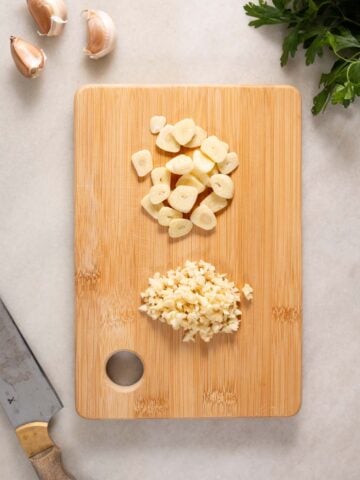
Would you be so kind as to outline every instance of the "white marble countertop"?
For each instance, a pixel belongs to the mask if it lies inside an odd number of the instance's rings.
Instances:
[[[0,292],[57,389],[65,405],[53,424],[53,437],[62,446],[66,464],[79,480],[158,480],[164,478],[175,480],[249,480],[356,480],[360,478],[360,345],[360,167],[359,102],[348,110],[330,108],[326,114],[313,119],[309,111],[321,69],[330,66],[326,57],[319,66],[305,67],[301,57],[282,70],[279,65],[281,30],[249,29],[242,7],[244,0],[163,0],[147,1],[99,0],[70,2],[70,21],[63,36],[57,39],[38,39],[23,0],[19,2],[1,2],[0,59],[1,108],[0,113]],[[304,273],[303,404],[299,415],[286,419],[253,419],[182,421],[87,421],[77,416],[74,406],[73,270],[72,131],[72,103],[75,90],[85,83],[198,83],[293,84],[302,92],[303,100],[303,266]],[[102,7],[112,14],[119,31],[118,49],[111,57],[95,63],[84,58],[81,51],[85,38],[85,28],[78,12],[87,7]],[[13,67],[8,48],[9,34],[19,35],[41,44],[48,54],[47,70],[42,77],[34,81],[24,80]],[[0,480],[22,480],[35,478],[32,468],[26,460],[4,413],[0,411]]]

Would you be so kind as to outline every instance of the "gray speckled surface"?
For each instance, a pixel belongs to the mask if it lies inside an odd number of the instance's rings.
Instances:
[[[24,6],[25,2],[1,2],[0,61],[1,108],[0,115],[0,292],[56,387],[66,407],[57,415],[52,431],[55,439],[63,448],[66,463],[79,480],[157,479],[167,477],[173,480],[229,479],[254,480],[357,480],[360,476],[360,457],[357,450],[360,440],[360,208],[360,168],[359,103],[347,111],[331,108],[326,114],[314,119],[309,112],[319,73],[330,62],[326,57],[319,65],[305,68],[300,58],[283,71],[278,63],[281,31],[277,29],[255,31],[249,28],[242,9],[243,0],[146,1],[95,0],[90,4],[83,0],[71,3],[69,24],[63,37],[56,39],[39,39]],[[79,419],[74,408],[73,342],[72,175],[72,103],[74,92],[83,83],[291,83],[303,94],[303,175],[304,359],[303,407],[296,417],[285,419],[178,421],[94,422]],[[98,63],[92,63],[83,58],[81,50],[85,40],[84,26],[79,16],[80,9],[100,6],[112,13],[119,30],[119,44],[116,53]],[[46,71],[40,79],[30,82],[20,77],[13,67],[8,50],[9,34],[21,35],[42,45],[49,57]],[[4,413],[0,411],[0,480],[22,480],[36,478],[25,459]]]

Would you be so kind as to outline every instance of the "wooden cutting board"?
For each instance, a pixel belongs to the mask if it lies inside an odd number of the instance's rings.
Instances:
[[[298,411],[301,401],[301,108],[299,92],[288,86],[86,86],[77,92],[75,102],[75,179],[76,333],[76,404],[78,413],[87,418],[106,419],[260,416],[290,416]],[[155,148],[155,137],[149,133],[149,118],[155,114],[164,114],[170,123],[192,116],[196,123],[228,143],[239,155],[241,163],[233,177],[237,191],[230,207],[218,216],[216,232],[203,233],[196,229],[187,237],[176,241],[169,239],[167,232],[141,210],[140,201],[150,187],[150,178],[139,181],[131,165],[131,153],[144,148],[154,151],[154,166],[163,165],[169,156]],[[208,345],[198,339],[195,344],[182,344],[180,333],[139,313],[140,292],[146,288],[148,278],[156,271],[164,272],[184,263],[188,259],[209,261],[235,281],[240,288],[247,281],[254,287],[254,301],[242,305],[243,316],[240,330],[234,335],[219,334]],[[132,389],[120,388],[107,378],[105,364],[112,353],[122,349],[135,351],[144,362],[144,378]]]

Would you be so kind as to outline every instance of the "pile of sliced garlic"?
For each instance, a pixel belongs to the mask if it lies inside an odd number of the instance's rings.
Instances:
[[[184,331],[183,342],[195,341],[197,333],[203,341],[208,342],[218,333],[233,333],[239,329],[241,313],[240,306],[240,293],[235,284],[227,279],[225,274],[219,274],[213,265],[204,261],[195,262],[186,261],[185,265],[169,271],[164,275],[157,273],[148,281],[149,286],[141,295],[144,304],[138,308],[152,319],[166,323],[176,330],[182,328]]]
[[[170,238],[177,238],[188,234],[192,229],[194,225],[204,230],[212,230],[216,227],[217,221],[215,214],[226,207],[234,195],[234,184],[232,179],[229,175],[238,167],[239,163],[238,155],[234,152],[229,152],[229,145],[213,135],[208,136],[206,131],[200,127],[190,118],[183,119],[174,125],[167,124],[165,116],[157,115],[150,118],[150,132],[157,135],[156,142],[157,147],[164,151],[177,154],[162,167],[153,167],[152,153],[148,150],[140,150],[132,155],[132,163],[139,177],[144,177],[150,173],[153,186],[150,191],[141,201],[141,205],[151,217],[158,220],[159,224],[168,228]],[[198,203],[198,197],[209,188],[209,194]],[[181,147],[188,149],[195,149],[191,152],[181,153]],[[173,181],[175,175],[175,188],[171,188]],[[183,217],[188,214],[188,218]]]

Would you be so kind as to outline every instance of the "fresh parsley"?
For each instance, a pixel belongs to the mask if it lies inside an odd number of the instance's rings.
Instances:
[[[312,111],[315,115],[325,110],[329,102],[333,104],[342,104],[346,109],[360,94],[360,0],[272,0],[272,5],[264,0],[258,0],[258,3],[250,2],[244,6],[247,15],[255,19],[248,24],[256,28],[266,25],[286,24],[288,28],[288,32],[284,39],[282,47],[281,66],[286,65],[290,57],[294,57],[301,44],[305,50],[305,58],[306,66],[314,63],[317,57],[321,57],[325,48],[329,49],[335,57],[335,61],[330,71],[321,75],[319,86],[322,90],[314,97]]]

